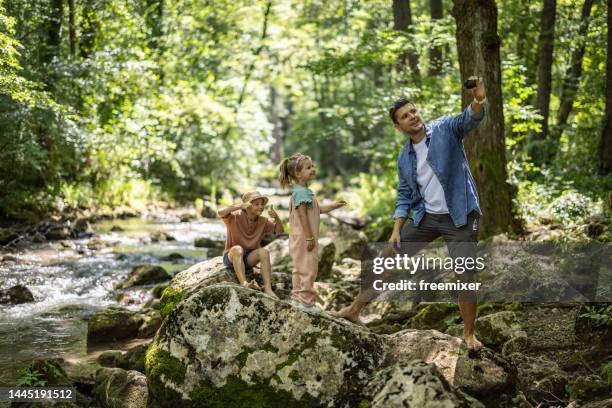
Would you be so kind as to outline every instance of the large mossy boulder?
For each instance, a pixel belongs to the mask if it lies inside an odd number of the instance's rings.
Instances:
[[[152,395],[160,405],[170,405],[174,401],[191,401],[192,406],[304,406],[323,405],[334,406],[356,402],[370,375],[384,360],[385,348],[384,339],[360,327],[324,316],[308,314],[283,301],[277,301],[259,292],[228,284],[220,284],[205,288],[185,299],[165,320],[147,354],[145,365]]]
[[[209,286],[219,283],[238,283],[235,272],[224,265],[222,257],[216,257],[192,266],[185,270],[180,272],[174,276],[169,285],[163,290],[160,301],[160,307],[161,317],[164,318],[173,310],[180,301],[196,291]],[[287,297],[291,289],[291,276],[284,273],[279,273],[274,270],[272,277],[272,286],[278,296],[282,297]],[[247,273],[247,280],[255,279],[263,288],[263,281],[260,273],[251,272]]]
[[[147,379],[143,374],[137,371],[127,371],[120,368],[101,368],[96,371],[95,384],[95,393],[96,399],[101,407],[116,408],[146,408],[148,399]]]
[[[483,406],[462,393],[432,366],[424,362],[413,363],[414,355],[400,350],[401,339],[375,334],[363,327],[323,314],[309,314],[282,300],[276,300],[262,293],[233,284],[222,283],[204,287],[185,296],[168,315],[147,351],[145,366],[152,403],[164,406],[177,405],[189,407],[264,406],[274,407],[325,406],[393,406],[384,403],[397,402],[398,406]],[[494,365],[487,366],[483,359],[476,359],[488,376]],[[502,389],[497,385],[506,381],[497,377],[498,382],[485,382],[494,390]],[[431,405],[413,405],[435,395]],[[472,381],[477,381],[490,377],[481,376]],[[451,352],[458,354],[457,348],[451,348]],[[436,341],[431,337],[422,341]]]
[[[126,278],[122,282],[117,285],[118,289],[136,286],[157,284],[171,279],[171,276],[163,267],[154,265],[136,265]]]
[[[124,339],[136,338],[143,320],[142,316],[136,312],[125,309],[114,307],[110,307],[97,310],[89,319],[88,324],[87,340],[88,344],[93,344],[106,343]]]

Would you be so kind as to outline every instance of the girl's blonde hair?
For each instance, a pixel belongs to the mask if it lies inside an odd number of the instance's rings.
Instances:
[[[296,175],[301,169],[306,160],[312,160],[309,156],[299,153],[295,154],[282,160],[279,167],[280,169],[280,173],[279,180],[282,188],[285,188],[291,185],[295,182],[297,182]]]

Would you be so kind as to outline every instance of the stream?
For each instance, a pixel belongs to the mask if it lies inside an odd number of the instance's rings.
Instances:
[[[87,319],[99,308],[110,306],[121,306],[136,310],[151,298],[150,290],[136,289],[123,292],[113,289],[136,265],[145,264],[162,265],[171,275],[217,254],[205,248],[196,248],[193,243],[196,238],[205,237],[221,240],[225,240],[225,227],[219,220],[196,220],[182,223],[177,217],[168,216],[160,219],[133,218],[125,220],[107,220],[92,225],[95,238],[86,238],[33,244],[17,251],[0,253],[0,284],[0,288],[7,288],[19,284],[26,286],[34,296],[34,302],[17,305],[0,305],[0,386],[15,385],[20,369],[36,358],[63,358],[67,364],[69,374],[87,374],[100,351],[87,349]],[[174,241],[161,240],[154,243],[150,236],[159,231],[174,237]],[[180,253],[185,258],[172,262],[164,259],[171,253]],[[100,249],[90,250],[87,245],[101,239],[103,243]],[[106,348],[125,349],[130,344],[117,344]]]

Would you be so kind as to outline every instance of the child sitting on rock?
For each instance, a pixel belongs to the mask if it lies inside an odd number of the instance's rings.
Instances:
[[[289,246],[291,256],[293,261],[292,288],[292,304],[305,311],[317,313],[321,311],[315,304],[316,293],[314,289],[314,283],[318,273],[318,242],[320,214],[329,212],[346,205],[346,201],[338,201],[332,204],[320,205],[307,185],[315,178],[316,172],[310,157],[298,153],[282,161],[280,165],[280,185],[284,188],[292,185],[292,193],[290,201],[289,223],[290,227]]]
[[[266,235],[283,233],[284,229],[278,214],[272,209],[268,210],[269,215],[274,218],[274,223],[261,215],[269,199],[256,191],[245,193],[242,197],[242,203],[226,207],[218,211],[218,215],[223,221],[228,229],[223,258],[224,265],[235,271],[239,282],[242,286],[255,289],[260,289],[255,281],[246,281],[246,271],[252,271],[253,266],[261,262],[261,269],[264,285],[264,292],[273,297],[278,298],[271,288],[271,265],[269,251],[261,247],[261,240]]]

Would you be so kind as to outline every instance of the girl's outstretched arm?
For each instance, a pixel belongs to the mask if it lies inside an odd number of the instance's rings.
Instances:
[[[326,204],[322,205],[319,206],[320,210],[320,213],[324,214],[330,212],[347,204],[347,202],[343,200],[341,200],[330,204]]]

